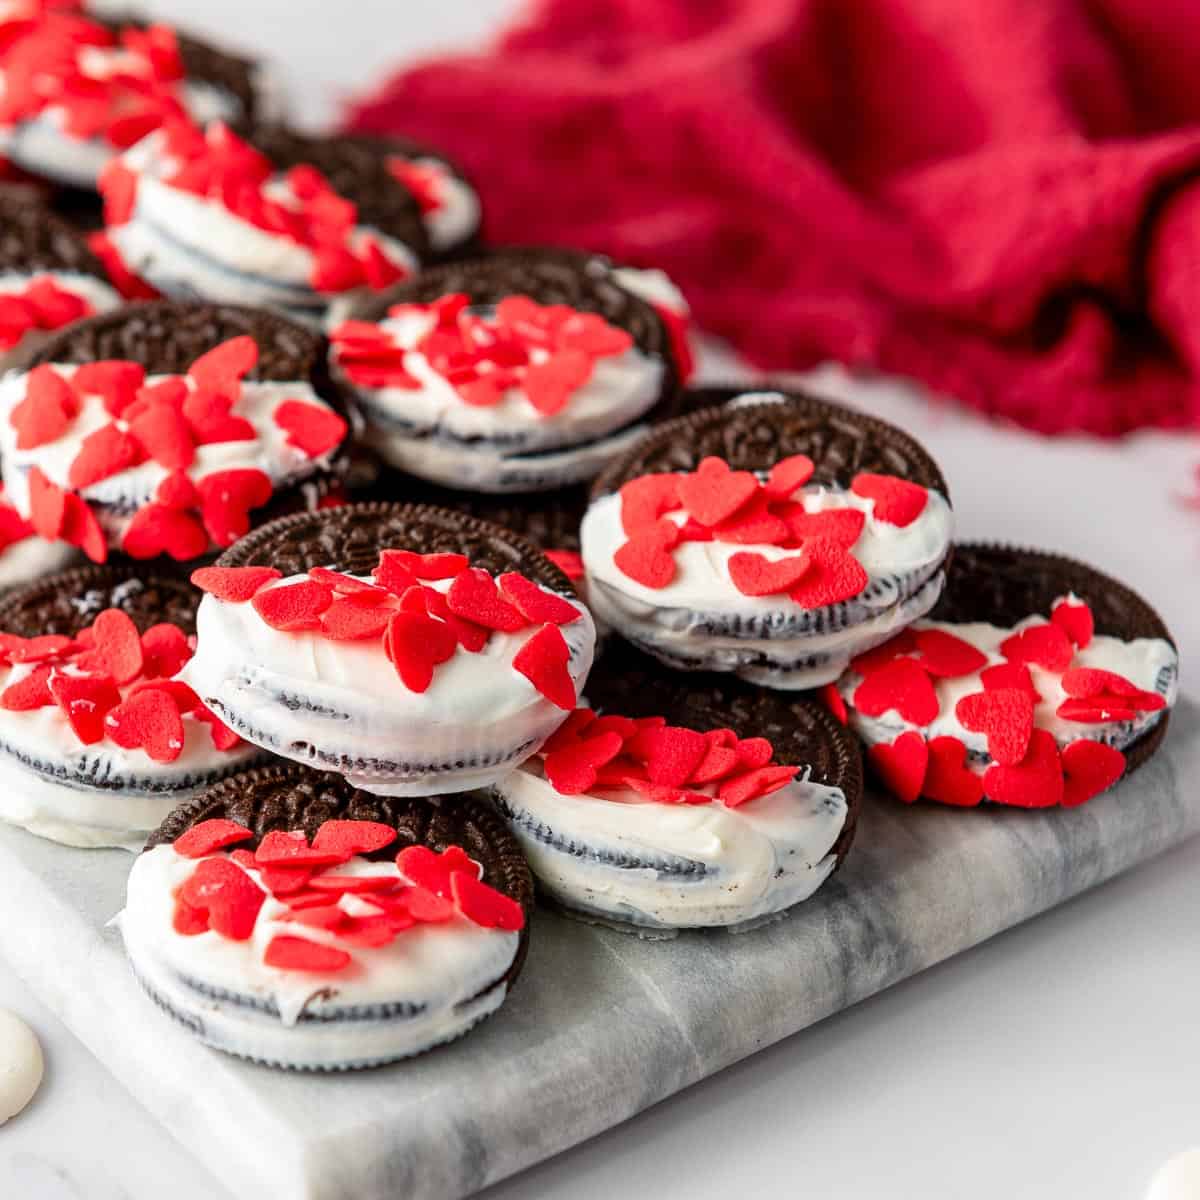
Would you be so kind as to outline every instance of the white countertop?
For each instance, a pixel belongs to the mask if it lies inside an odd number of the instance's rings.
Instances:
[[[1200,1042],[1194,999],[1200,991],[1200,843],[1199,839],[1133,873],[753,1057],[600,1138],[490,1190],[493,1200],[543,1195],[570,1200],[606,1200],[629,1189],[666,1200],[726,1200],[730,1194],[994,1200],[1139,1200],[1154,1169],[1171,1154],[1200,1142],[1200,1113],[1195,1098]],[[1136,586],[1161,611],[1179,641],[1189,691],[1188,664],[1200,661],[1200,515],[1180,501],[1195,486],[1200,438],[1143,435],[1118,444],[1032,437],[917,398],[906,388],[886,385],[858,390],[873,411],[911,429],[937,457],[949,479],[961,536],[1021,542],[1074,553]],[[22,1014],[43,1038],[48,1075],[31,1108],[0,1130],[0,1196],[7,1200],[224,1200],[228,1195],[199,1161],[182,1150],[0,961],[0,1005]],[[356,85],[386,62],[483,35],[514,0],[354,0],[353,19],[331,45],[321,0],[163,0],[142,6],[290,61],[287,77],[336,88]],[[311,116],[328,110],[311,87],[305,103]]]

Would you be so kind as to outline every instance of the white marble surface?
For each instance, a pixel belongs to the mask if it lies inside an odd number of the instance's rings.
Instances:
[[[1200,1050],[1194,998],[1200,985],[1200,948],[1193,926],[1200,903],[1200,841],[1193,841],[1147,867],[773,1047],[652,1110],[638,1120],[491,1190],[492,1197],[551,1195],[577,1200],[620,1194],[636,1179],[639,1192],[692,1200],[773,1192],[896,1197],[1059,1200],[1063,1197],[1139,1197],[1158,1163],[1200,1138],[1194,1083]],[[949,409],[930,408],[900,388],[871,395],[873,409],[913,428],[946,466],[963,532],[1072,550],[1138,585],[1174,628],[1187,664],[1200,652],[1200,516],[1177,503],[1192,487],[1200,440],[1149,435],[1113,447],[1081,439],[1046,441],[996,429]],[[47,1080],[34,1104],[0,1131],[0,1196],[34,1200],[149,1198],[221,1200],[227,1194],[33,997],[0,962],[0,1004],[19,1011],[40,1031],[47,1051]],[[512,0],[354,0],[354,20],[330,40],[327,3],[277,0],[164,0],[149,6],[292,59],[291,77],[350,87],[383,62],[478,35]],[[326,111],[313,89],[308,112]]]

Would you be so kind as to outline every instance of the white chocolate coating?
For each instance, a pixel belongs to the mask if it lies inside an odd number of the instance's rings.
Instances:
[[[8,1009],[0,1009],[0,1126],[19,1113],[30,1103],[40,1085],[45,1071],[40,1043],[29,1025]]]

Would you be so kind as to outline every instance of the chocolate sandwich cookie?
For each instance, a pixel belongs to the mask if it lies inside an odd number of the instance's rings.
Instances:
[[[854,659],[829,699],[847,708],[850,725],[866,744],[875,773],[895,796],[910,803],[920,797],[949,805],[974,806],[984,801],[1030,808],[1082,804],[1142,764],[1161,743],[1178,690],[1178,652],[1155,610],[1129,588],[1089,566],[1058,555],[997,545],[957,545],[944,596],[930,615],[886,643]]]
[[[230,731],[175,676],[192,655],[198,593],[180,578],[127,568],[85,566],[12,589],[0,597],[0,817],[43,837],[77,847],[138,845],[174,807],[261,755]]]
[[[474,797],[382,798],[356,789],[339,776],[282,763],[249,771],[225,781],[167,817],[134,864],[119,922],[132,968],[145,990],[166,1013],[213,1048],[276,1067],[332,1071],[369,1067],[416,1055],[460,1036],[501,1007],[525,960],[533,887],[519,848],[496,812]]]
[[[102,264],[89,249],[83,236],[42,204],[30,187],[0,187],[0,372],[10,367],[12,353],[30,349],[44,339],[49,333],[82,318],[114,308],[120,303],[120,296],[108,280]]]
[[[104,167],[117,155],[163,123],[188,117],[201,122],[216,120],[243,122],[253,118],[260,106],[253,63],[178,33],[168,25],[104,20],[70,4],[49,5],[30,0],[9,6],[0,22],[0,153],[32,174],[69,187],[94,191]]]
[[[365,418],[370,442],[389,463],[407,473],[450,488],[487,493],[535,492],[565,487],[591,478],[607,462],[630,447],[651,422],[678,414],[680,368],[671,332],[655,304],[639,294],[632,272],[597,257],[560,251],[514,250],[438,267],[354,307],[352,318],[334,326],[331,332],[333,374],[352,389]]]
[[[359,289],[381,290],[412,274],[429,251],[418,198],[392,174],[386,149],[369,139],[308,136],[280,126],[257,126],[246,141],[220,121],[203,128],[179,120],[162,126],[111,163],[101,179],[108,237],[130,271],[167,296],[270,307],[309,323],[319,323],[332,299]]]
[[[729,671],[751,682],[786,690],[815,687],[837,678],[851,658],[886,640],[932,608],[942,590],[954,523],[945,481],[933,460],[913,438],[889,424],[798,392],[755,392],[661,425],[605,470],[595,483],[580,535],[590,603],[598,619],[662,662],[681,671]]]
[[[246,739],[286,758],[343,774],[358,787],[386,796],[439,794],[488,786],[533,753],[572,711],[593,657],[595,634],[591,618],[566,579],[531,543],[511,531],[444,509],[372,502],[283,518],[245,537],[193,579],[206,593],[198,617],[199,651],[185,677],[213,710]]]
[[[743,928],[783,912],[813,894],[843,861],[853,839],[863,789],[859,749],[848,732],[818,701],[764,691],[725,675],[678,676],[625,644],[615,643],[606,649],[588,680],[586,701],[531,759],[495,785],[494,793],[544,893],[571,910],[642,933],[709,927]]]
[[[142,560],[165,553],[178,560],[191,560],[227,546],[265,516],[322,503],[337,485],[348,428],[337,389],[327,376],[324,338],[277,315],[232,306],[158,302],[124,307],[75,324],[51,337],[0,383],[0,450],[5,487],[13,504],[42,537],[78,546],[95,561],[104,561],[110,548]]]

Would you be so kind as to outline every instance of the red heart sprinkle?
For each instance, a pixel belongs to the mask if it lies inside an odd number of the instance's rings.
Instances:
[[[153,761],[165,763],[175,761],[182,752],[184,744],[184,731],[180,711],[169,692],[163,689],[154,688],[141,690],[132,694],[110,710],[105,719],[105,732],[111,741],[126,749],[142,748]]]
[[[905,803],[913,803],[921,793],[928,764],[929,754],[925,739],[917,732],[909,731],[902,734],[890,744],[880,743],[869,747],[868,756],[877,775],[892,794]]]
[[[789,499],[796,490],[804,486],[812,477],[815,467],[812,459],[803,454],[796,454],[780,460],[770,469],[767,481],[763,487],[768,496],[774,499],[783,500]]]
[[[401,608],[406,611],[423,612],[446,623],[453,632],[462,648],[471,653],[478,653],[487,645],[492,633],[490,629],[458,616],[451,612],[445,595],[433,588],[418,585],[408,590],[401,599]]]
[[[778,514],[786,521],[791,538],[799,542],[804,542],[810,539],[823,539],[835,542],[848,550],[858,541],[865,525],[866,515],[863,510],[852,508],[829,509],[810,513],[806,512],[801,505],[797,504]]]
[[[71,377],[71,384],[79,395],[101,395],[106,411],[119,418],[136,397],[145,380],[145,369],[140,363],[124,360],[102,360],[80,365]]]
[[[602,357],[622,354],[634,345],[632,336],[625,330],[611,325],[599,314],[575,311],[569,314],[557,329],[559,344],[581,350],[593,357]]]
[[[818,693],[820,699],[825,706],[838,721],[845,726],[848,722],[848,711],[845,701],[835,683],[830,683],[823,686]]]
[[[182,411],[189,396],[188,388],[184,378],[177,376],[170,376],[150,384],[146,384],[139,388],[132,402],[127,405],[120,416],[127,422],[134,422],[148,413],[164,408],[176,411]]]
[[[391,876],[375,875],[354,875],[318,874],[311,878],[308,886],[316,890],[346,894],[367,894],[380,891],[389,891],[395,888],[397,880]]]
[[[308,865],[299,865],[261,864],[255,858],[254,869],[259,871],[261,884],[275,896],[290,896],[299,893],[307,888],[312,878],[315,867]]]
[[[232,469],[207,475],[198,482],[202,506],[202,519],[209,534],[218,546],[226,547],[250,529],[249,511],[265,504],[270,500],[273,489],[270,478],[262,471],[255,469]]]
[[[749,545],[776,545],[788,540],[790,531],[786,522],[769,511],[769,498],[761,492],[744,505],[731,517],[712,527],[712,537],[718,541]]]
[[[628,577],[648,588],[659,589],[667,586],[675,578],[676,566],[671,550],[678,544],[680,536],[678,526],[666,519],[661,519],[655,525],[644,528],[616,550],[613,557],[614,565]]]
[[[695,472],[680,477],[678,483],[679,500],[690,515],[703,525],[714,526],[730,517],[759,492],[760,484],[750,471],[733,471],[723,459],[708,457],[701,461]]]
[[[955,678],[971,674],[982,669],[987,663],[987,656],[968,642],[945,631],[933,629],[922,629],[915,632],[916,647],[919,653],[918,663],[932,675],[945,678]]]
[[[116,424],[109,424],[98,429],[85,437],[69,468],[68,481],[72,487],[81,489],[126,470],[144,460],[145,455],[138,441],[127,433],[119,429]]]
[[[180,889],[178,895],[179,900],[197,910],[207,913],[210,927],[230,940],[245,941],[251,937],[266,894],[237,864],[224,857],[203,858]]]
[[[966,746],[956,737],[944,736],[931,739],[928,745],[929,763],[922,791],[927,798],[947,805],[969,807],[979,805],[983,796],[983,777],[966,767]]]
[[[229,396],[237,396],[241,379],[255,366],[258,360],[258,348],[254,339],[246,334],[224,341],[198,358],[188,368],[188,375],[200,387]]]
[[[501,632],[516,632],[530,624],[518,609],[501,597],[496,582],[488,572],[479,568],[467,568],[455,577],[446,595],[447,604],[451,612],[484,627]]]
[[[814,609],[837,604],[861,594],[868,585],[869,579],[866,572],[856,558],[833,540],[816,538],[804,543],[811,562],[811,569],[790,593],[791,600],[806,609]]]
[[[1125,755],[1114,747],[1093,740],[1082,739],[1070,742],[1060,754],[1065,777],[1063,803],[1065,807],[1078,806],[1115,784],[1124,774],[1126,763]]]
[[[44,364],[33,369],[27,377],[25,398],[11,410],[9,421],[18,434],[16,446],[19,450],[33,449],[58,439],[71,427],[78,413],[78,400],[69,382],[50,365]]]
[[[443,898],[422,887],[413,887],[403,896],[406,910],[419,923],[443,923],[452,919],[456,910],[453,900],[449,896]]]
[[[1159,711],[1166,707],[1166,698],[1156,693],[1142,690],[1126,678],[1114,672],[1096,668],[1070,668],[1062,676],[1062,687],[1068,696],[1080,699],[1091,699],[1102,696],[1119,697],[1122,702],[1121,706],[1139,711]]]
[[[1094,635],[1094,618],[1091,610],[1086,603],[1073,601],[1064,598],[1059,600],[1054,604],[1051,615],[1052,623],[1061,628],[1077,649],[1084,649],[1089,645]]]
[[[78,666],[85,671],[110,675],[118,685],[129,683],[142,673],[144,666],[144,656],[141,639],[136,626],[127,613],[111,607],[99,613],[91,627],[91,648],[76,659]]]
[[[1064,780],[1061,760],[1054,737],[1046,730],[1034,729],[1026,758],[1018,765],[994,764],[988,768],[984,776],[984,793],[991,801],[1017,807],[1032,808],[1051,807],[1061,803],[1064,795]]]
[[[372,853],[391,844],[398,836],[395,828],[385,823],[366,820],[343,820],[331,819],[322,823],[313,839],[313,849],[334,851],[347,856]]]
[[[655,803],[671,805],[707,805],[713,803],[713,798],[705,793],[688,789],[653,783],[639,776],[630,776],[620,781],[625,786]]]
[[[680,507],[678,484],[682,476],[675,474],[657,474],[638,477],[624,484],[619,491],[622,527],[627,536],[631,536],[656,523],[664,514]]]
[[[182,413],[166,405],[157,405],[146,410],[130,423],[129,428],[131,433],[154,461],[171,471],[180,471],[191,465],[195,456],[195,449],[191,430]]]
[[[386,550],[382,552],[379,564],[375,567],[372,574],[377,584],[396,595],[401,596],[410,588],[417,585],[417,579],[401,557],[404,552]]]
[[[450,552],[423,554],[402,550],[385,550],[381,556],[381,564],[386,559],[394,559],[409,570],[417,579],[430,581],[456,577],[468,568],[469,564],[466,555]]]
[[[75,648],[72,639],[61,635],[42,635],[28,639],[9,634],[0,634],[0,651],[5,661],[12,663],[25,663],[38,662],[59,657]]]
[[[463,872],[454,872],[449,879],[453,898],[462,915],[478,926],[516,932],[521,930],[525,923],[523,910],[520,904],[499,891]]]
[[[384,647],[401,680],[409,690],[419,693],[426,691],[432,681],[435,667],[451,658],[458,648],[458,642],[453,630],[446,624],[431,617],[409,612],[395,612],[390,616],[384,639]]]
[[[57,540],[62,532],[65,519],[67,503],[67,493],[49,480],[39,468],[35,466],[30,469],[28,477],[30,513],[30,520],[38,535],[50,541]]]
[[[298,449],[312,460],[331,453],[346,437],[348,427],[345,420],[338,414],[329,409],[292,399],[282,401],[274,410],[273,418],[278,427],[285,431],[287,444]]]
[[[893,709],[906,721],[921,726],[929,725],[939,714],[939,703],[935,689],[927,672],[912,660],[901,658],[888,663],[870,674],[858,685],[853,698],[854,706],[866,716],[877,717]]]
[[[199,568],[191,573],[190,580],[199,589],[213,595],[219,600],[231,603],[241,603],[251,600],[257,592],[270,583],[281,578],[282,574],[277,568],[262,566],[232,568],[212,567]]]
[[[762,798],[788,785],[796,775],[798,768],[793,766],[778,765],[760,767],[726,780],[719,785],[718,797],[727,808],[736,808],[752,800]]]
[[[543,550],[543,555],[564,573],[571,582],[577,582],[583,578],[585,573],[582,558],[578,552],[564,549]]]
[[[739,768],[740,764],[737,749],[737,738],[735,733],[727,728],[707,731],[704,736],[707,747],[702,758],[686,782],[699,785],[725,778]]]
[[[374,585],[350,575],[323,567],[313,567],[307,572],[310,578],[326,584],[333,588],[335,592],[346,595],[367,593],[376,597],[378,603],[386,599],[386,592]]]
[[[400,929],[410,927],[414,923],[410,919],[399,925],[385,914],[374,916],[347,917],[340,932],[341,940],[350,945],[362,947],[375,948],[388,944],[393,941]]]
[[[573,392],[589,381],[593,371],[593,359],[581,350],[564,349],[554,352],[546,361],[529,365],[521,382],[521,387],[532,406],[544,416],[554,415],[564,408]]]
[[[198,521],[190,514],[155,503],[145,505],[135,513],[123,537],[121,548],[132,558],[147,559],[165,553],[180,562],[203,555],[210,548],[208,535]]]
[[[253,838],[253,831],[234,821],[220,818],[215,818],[202,821],[188,829],[174,841],[173,846],[177,853],[188,858],[201,858],[227,846]]]
[[[310,846],[304,833],[299,830],[272,830],[263,836],[255,852],[256,862],[259,866],[314,867],[344,863],[352,854],[337,847],[327,846],[320,849]]]
[[[531,623],[565,625],[580,619],[582,615],[580,609],[564,598],[543,588],[520,574],[511,572],[498,576],[499,593]]]
[[[970,731],[986,733],[988,752],[995,761],[1005,765],[1018,765],[1027,753],[1033,728],[1034,702],[1027,691],[1010,688],[983,691],[962,697],[956,704],[955,713],[960,722]]]
[[[1083,723],[1093,724],[1132,720],[1136,716],[1137,712],[1128,699],[1123,697],[1099,695],[1088,699],[1068,698],[1061,702],[1056,711],[1056,715],[1063,719]]]
[[[197,444],[202,445],[255,440],[260,436],[252,424],[244,418],[231,414],[231,400],[217,393],[202,388],[187,395],[183,402],[183,412]]]
[[[531,636],[513,658],[513,669],[528,679],[537,691],[554,705],[566,711],[574,710],[577,700],[575,686],[568,669],[569,649],[558,627],[547,624]]]
[[[543,742],[540,753],[545,755],[573,744],[588,730],[592,727],[598,718],[593,709],[581,707],[574,709],[550,736]]]
[[[46,662],[37,666],[25,677],[8,685],[0,696],[0,708],[11,711],[29,711],[54,704],[54,699],[48,687],[48,681],[53,667]]]
[[[194,714],[197,719],[209,725],[212,744],[219,751],[226,752],[236,747],[241,741],[239,735],[229,728],[214,714],[201,705]]]
[[[283,631],[300,631],[320,628],[320,617],[333,603],[333,591],[326,585],[307,578],[296,582],[272,587],[256,592],[250,601],[259,615],[270,627]]]
[[[325,610],[320,619],[321,632],[332,640],[354,641],[378,638],[385,631],[392,611],[382,606],[365,606],[347,597],[339,597]]]
[[[103,217],[105,226],[112,227],[124,225],[132,218],[135,206],[138,183],[138,175],[115,156],[105,164],[98,177],[97,186],[103,198]]]
[[[731,580],[740,592],[749,596],[764,596],[789,592],[809,570],[810,562],[808,555],[803,550],[797,554],[792,554],[777,560],[770,560],[760,554],[740,551],[729,558],[728,567]]]
[[[352,961],[351,956],[345,951],[336,947],[316,943],[304,938],[280,934],[273,937],[266,949],[263,960],[266,965],[284,970],[292,970],[316,974],[334,974],[346,968]]]
[[[690,780],[708,752],[709,744],[703,733],[687,728],[664,725],[659,727],[641,730],[625,745],[626,752],[646,764],[646,774],[652,783],[672,787],[680,787]]]
[[[76,546],[93,562],[105,563],[108,553],[107,538],[92,508],[80,496],[69,492],[65,498],[65,511],[61,539],[69,544]]]
[[[901,527],[906,527],[919,517],[926,507],[928,496],[927,490],[922,486],[893,476],[870,473],[858,473],[851,482],[851,491],[860,497],[874,501],[872,512],[876,520]]]
[[[572,744],[547,754],[544,764],[546,777],[557,792],[563,795],[584,795],[596,783],[597,769],[615,758],[621,751],[624,743],[620,735],[613,731],[576,741]]]
[[[464,851],[457,847],[450,847],[440,855],[429,847],[422,845],[413,845],[403,849],[396,855],[396,863],[403,877],[414,886],[443,899],[450,899],[450,880],[452,873],[461,871],[476,876],[476,868]]]
[[[105,719],[109,711],[121,702],[121,695],[111,678],[82,675],[68,675],[58,670],[51,674],[48,684],[50,692],[66,716],[77,738],[85,745],[100,743],[105,733]]]
[[[173,930],[183,936],[194,936],[206,932],[209,928],[207,911],[195,908],[177,897],[175,901],[172,923]]]
[[[1028,663],[1040,666],[1051,672],[1060,673],[1069,668],[1073,655],[1073,647],[1067,636],[1057,625],[1046,623],[1032,626],[1005,639],[999,647],[1001,654],[1011,662]]]
[[[773,747],[767,739],[762,737],[754,737],[739,740],[736,745],[739,761],[743,767],[754,769],[768,765],[773,755]]]
[[[289,910],[286,920],[312,928],[317,928],[331,931],[339,929],[347,919],[347,913],[335,902],[319,905],[315,905],[296,911]]]
[[[1003,663],[988,667],[980,673],[980,678],[985,690],[992,690],[1008,688],[1014,688],[1028,692],[1036,704],[1041,698],[1034,685],[1028,667],[1021,663]]]
[[[175,470],[166,475],[159,483],[154,496],[156,502],[166,507],[182,511],[200,507],[200,498],[198,490],[188,475],[183,470]]]

